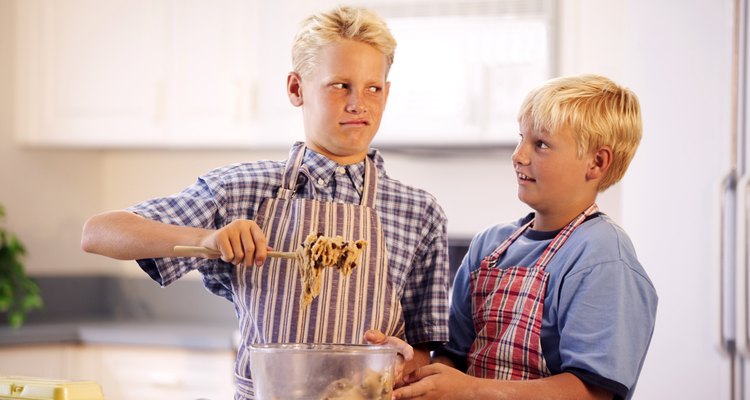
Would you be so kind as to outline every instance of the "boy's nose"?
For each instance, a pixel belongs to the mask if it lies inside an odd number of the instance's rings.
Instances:
[[[524,150],[523,149],[523,143],[519,142],[515,148],[512,154],[511,158],[513,165],[520,164],[520,165],[524,165],[528,163],[528,158],[525,154]]]
[[[365,107],[358,103],[349,103],[346,108],[346,111],[352,113],[358,114],[365,111]]]
[[[349,98],[346,107],[346,111],[350,113],[358,114],[366,111],[366,108],[360,96],[356,95],[357,94],[353,94],[349,96]]]

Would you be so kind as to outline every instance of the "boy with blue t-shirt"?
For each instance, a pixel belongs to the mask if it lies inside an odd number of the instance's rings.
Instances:
[[[597,194],[622,179],[640,141],[642,128],[639,103],[634,93],[601,76],[585,75],[552,79],[530,92],[519,111],[520,140],[511,158],[517,175],[518,197],[535,211],[511,223],[495,225],[475,236],[455,278],[450,313],[450,341],[433,355],[433,363],[418,369],[406,379],[408,385],[395,391],[395,398],[446,399],[550,398],[561,399],[631,399],[653,333],[658,297],[626,233],[595,205]]]

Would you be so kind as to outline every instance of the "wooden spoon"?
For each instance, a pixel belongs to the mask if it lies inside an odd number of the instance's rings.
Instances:
[[[176,245],[173,249],[179,256],[208,258],[220,256],[221,252],[219,250],[206,247],[196,246],[188,246]],[[269,257],[292,259],[301,259],[302,257],[299,252],[284,252],[270,251],[267,253]]]

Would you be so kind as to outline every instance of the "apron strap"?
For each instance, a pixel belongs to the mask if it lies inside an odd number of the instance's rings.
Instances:
[[[367,207],[374,209],[376,200],[377,193],[378,171],[374,163],[369,156],[365,156],[365,170],[362,193],[361,205]]]
[[[539,268],[544,269],[554,255],[562,246],[571,234],[574,229],[584,222],[586,218],[599,211],[597,204],[593,204],[560,231],[550,243],[535,264],[535,268]],[[519,237],[532,225],[535,219],[532,220],[520,227],[509,237],[504,241],[488,256],[484,259],[487,263],[488,267],[492,268],[507,249]]]
[[[559,232],[553,240],[547,247],[536,263],[534,267],[544,270],[551,259],[568,239],[575,228],[576,228],[585,221],[587,217],[597,212],[599,207],[595,204],[593,204],[573,221],[566,226],[563,230]]]
[[[485,258],[488,262],[490,267],[494,266],[500,257],[515,240],[522,235],[525,231],[534,221],[533,219],[519,228],[509,237],[498,246],[490,255]]]
[[[293,196],[296,190],[296,186],[301,164],[305,154],[306,146],[301,142],[296,142],[292,148],[289,155],[282,178],[282,183],[277,196],[278,198],[289,199]]]

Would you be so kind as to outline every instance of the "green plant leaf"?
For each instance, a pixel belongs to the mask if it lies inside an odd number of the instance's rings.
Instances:
[[[43,307],[43,300],[38,286],[35,281],[26,275],[22,259],[26,253],[26,249],[18,238],[0,225],[0,312],[6,312],[8,324],[12,327],[20,327],[23,323],[28,312]],[[0,203],[0,221],[6,216],[4,208]]]
[[[22,311],[18,310],[13,310],[8,313],[8,321],[10,326],[14,328],[18,328],[19,327],[23,324],[24,318],[24,314]]]

